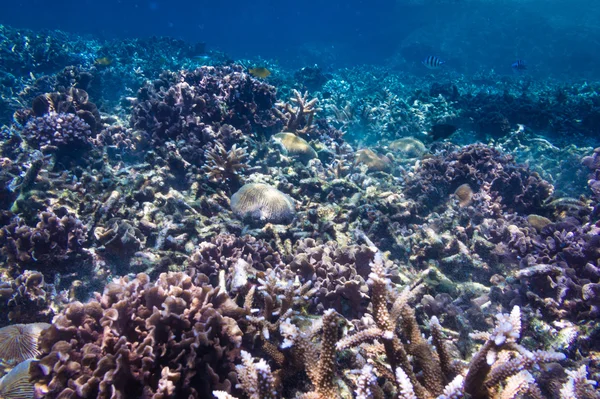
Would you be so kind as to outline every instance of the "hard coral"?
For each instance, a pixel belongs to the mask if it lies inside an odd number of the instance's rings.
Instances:
[[[135,279],[121,278],[108,285],[103,294],[86,304],[74,301],[55,319],[53,325],[41,335],[39,348],[42,353],[39,363],[31,369],[37,393],[47,398],[64,397],[78,398],[151,397],[206,397],[215,389],[229,391],[232,385],[233,360],[238,356],[242,333],[235,319],[240,317],[240,310],[225,293],[208,285],[206,276],[200,274],[195,279],[183,273],[160,274],[157,281],[152,283],[147,275],[139,274]]]
[[[43,116],[34,118],[27,123],[22,131],[22,135],[26,142],[34,148],[38,148],[45,152],[51,152],[62,151],[71,154],[76,154],[90,147],[90,140],[92,132],[89,125],[85,121],[74,114],[52,112]]]
[[[366,284],[369,271],[369,263],[373,260],[374,253],[368,247],[361,245],[340,246],[335,242],[319,243],[312,239],[303,239],[296,244],[289,266],[300,279],[301,283],[310,283],[314,290],[312,297],[308,299],[311,313],[321,313],[330,307],[349,319],[358,319],[363,316],[369,303],[368,288]]]
[[[285,194],[273,187],[266,184],[258,183],[249,183],[240,188],[231,198],[231,207],[235,214],[239,217],[250,222],[262,224],[268,223],[281,224],[288,224],[293,220],[295,213],[295,205],[292,199]]]
[[[5,312],[7,316],[6,320],[0,320],[0,326],[10,322],[50,322],[55,311],[61,307],[60,296],[56,295],[55,288],[52,284],[45,283],[44,275],[36,271],[26,270],[13,279],[4,279],[4,282],[0,284],[0,309]]]
[[[213,148],[205,150],[206,163],[203,168],[207,175],[208,181],[229,184],[232,189],[238,189],[242,180],[242,174],[248,167],[247,161],[248,155],[246,147],[238,148],[235,143],[228,151],[221,144],[216,143]]]
[[[2,366],[14,366],[19,363],[28,359],[36,358],[40,353],[38,349],[38,338],[43,331],[51,326],[47,323],[31,323],[29,324],[14,324],[0,329],[0,362]]]
[[[281,148],[283,155],[288,155],[298,159],[305,164],[312,159],[317,158],[317,152],[310,146],[308,142],[292,133],[286,132],[282,132],[272,136],[271,140]]]
[[[387,156],[383,155],[379,155],[370,149],[367,148],[357,151],[356,156],[356,163],[362,164],[366,166],[369,172],[384,171],[389,171],[392,167],[392,162]]]
[[[131,123],[133,128],[150,132],[154,140],[162,141],[180,136],[193,136],[202,137],[203,124],[229,124],[247,134],[258,132],[265,135],[274,133],[273,129],[281,128],[281,123],[272,112],[275,102],[275,88],[243,72],[242,66],[233,65],[220,67],[202,67],[190,72],[185,71],[177,73],[166,72],[156,81],[143,87],[138,94],[138,99],[132,114]]]
[[[229,292],[236,292],[244,286],[250,277],[255,279],[258,274],[283,265],[279,254],[265,241],[249,236],[238,237],[230,234],[219,234],[207,242],[200,243],[198,247],[190,256],[187,263],[187,267],[191,271],[199,272],[208,276],[213,284],[216,285],[219,273],[224,270],[227,277],[225,283]]]
[[[49,209],[38,213],[39,222],[33,227],[29,226],[19,216],[14,216],[7,225],[3,226],[0,232],[0,243],[3,255],[7,258],[8,264],[20,268],[41,267],[43,273],[52,274],[64,270],[76,260],[82,261],[87,255],[83,248],[83,244],[86,238],[86,229],[82,222],[73,214],[63,208]]]
[[[492,148],[479,144],[475,144],[458,149],[450,148],[433,157],[423,160],[415,174],[408,182],[404,191],[407,197],[416,200],[422,211],[429,211],[448,200],[450,194],[463,184],[468,184],[474,191],[485,190],[494,202],[499,203],[509,212],[530,213],[541,212],[545,201],[549,198],[553,191],[552,185],[544,180],[536,173],[523,166],[515,165],[511,157],[503,154]]]
[[[101,130],[102,126],[101,118],[98,110],[95,104],[89,101],[88,93],[84,90],[71,87],[64,92],[46,93],[35,98],[32,102],[32,111],[35,116],[40,117],[52,113],[64,113],[75,114],[89,125],[92,132],[96,133]]]

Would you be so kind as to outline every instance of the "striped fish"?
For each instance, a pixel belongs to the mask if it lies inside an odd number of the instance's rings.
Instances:
[[[517,71],[519,71],[526,70],[527,68],[525,61],[519,59],[512,64],[512,68]]]
[[[424,59],[421,63],[430,69],[437,69],[441,67],[441,66],[446,62],[435,56],[431,55]]]

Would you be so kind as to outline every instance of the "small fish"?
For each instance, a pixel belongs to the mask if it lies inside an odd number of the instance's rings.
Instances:
[[[211,60],[211,56],[205,54],[203,55],[196,55],[191,57],[194,61],[201,62],[207,62]]]
[[[108,57],[100,57],[95,60],[95,64],[98,65],[104,66],[108,66],[112,64],[112,59]]]
[[[437,69],[441,67],[446,62],[435,56],[429,56],[423,60],[422,63],[425,66],[430,69]]]
[[[527,67],[525,61],[518,59],[511,65],[514,71],[519,71],[527,70]]]
[[[252,68],[248,69],[248,72],[253,76],[261,78],[265,78],[269,76],[272,72],[270,70],[264,67],[255,67],[257,68]]]

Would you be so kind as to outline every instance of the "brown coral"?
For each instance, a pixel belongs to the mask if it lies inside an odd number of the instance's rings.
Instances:
[[[122,278],[108,285],[103,294],[86,304],[73,302],[55,319],[53,325],[40,336],[41,361],[32,370],[37,394],[50,398],[58,397],[85,398],[134,397],[207,397],[212,390],[217,389],[229,391],[231,384],[229,373],[233,371],[232,360],[237,357],[242,334],[235,320],[243,313],[225,293],[208,285],[206,276],[200,274],[194,279],[183,273],[160,274],[156,282],[152,283],[147,275],[141,274],[134,279]]]
[[[40,353],[38,349],[38,338],[43,331],[50,327],[50,324],[44,323],[32,323],[30,324],[17,324],[4,327],[0,329],[0,359],[3,363],[7,363],[15,365],[25,360],[37,357]]]

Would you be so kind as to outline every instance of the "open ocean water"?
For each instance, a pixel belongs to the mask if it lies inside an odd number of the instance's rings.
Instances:
[[[569,399],[600,398],[600,56],[600,3],[588,0],[433,0],[194,2],[187,0],[3,1],[0,10],[0,399],[58,398],[230,398]]]

